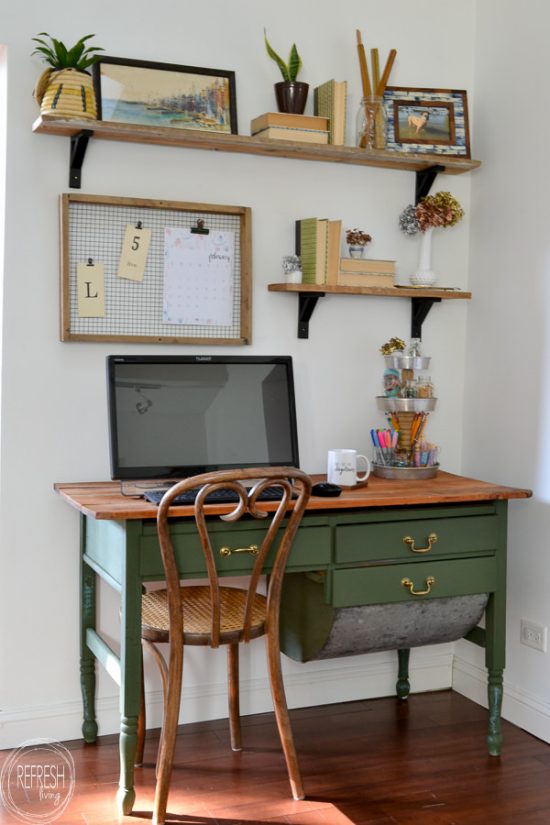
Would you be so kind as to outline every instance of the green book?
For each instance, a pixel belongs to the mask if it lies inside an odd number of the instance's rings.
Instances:
[[[328,244],[328,219],[309,218],[296,221],[296,254],[300,255],[302,264],[302,282],[306,284],[325,284],[327,276]]]

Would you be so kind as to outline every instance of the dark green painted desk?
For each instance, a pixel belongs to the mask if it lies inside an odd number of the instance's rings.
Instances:
[[[411,600],[424,600],[489,592],[485,631],[478,628],[467,638],[485,647],[489,698],[489,753],[497,755],[501,749],[500,716],[505,648],[505,600],[507,499],[528,497],[531,492],[440,473],[436,478],[415,482],[391,481],[371,477],[367,486],[348,491],[336,499],[312,498],[297,537],[287,568],[298,589],[314,581],[317,607],[290,628],[283,628],[282,646],[297,658],[317,643],[317,630],[332,609],[374,604],[397,604]],[[133,772],[140,693],[141,646],[140,641],[140,602],[143,582],[163,579],[155,522],[156,507],[141,500],[121,496],[118,482],[76,484],[56,484],[56,491],[81,513],[81,678],[84,712],[83,734],[86,742],[94,742],[98,731],[95,716],[95,659],[100,661],[120,686],[120,744],[121,772],[118,800],[120,813],[130,814],[134,801]],[[99,575],[121,595],[121,635],[120,656],[115,655],[96,630],[96,580]],[[204,576],[202,557],[188,507],[174,508],[175,546],[183,578]],[[241,546],[253,544],[260,528],[253,520],[230,524],[218,522],[219,547],[234,542]],[[226,575],[246,575],[250,568],[249,556],[234,555],[220,559],[220,567]],[[401,656],[398,693],[404,697],[408,691],[406,660]],[[228,510],[227,506],[217,505],[210,508],[213,516]],[[438,536],[435,542],[427,540],[432,533]]]

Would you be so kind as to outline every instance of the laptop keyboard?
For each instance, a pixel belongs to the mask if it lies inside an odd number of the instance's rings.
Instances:
[[[239,497],[235,490],[228,488],[220,488],[209,493],[205,501],[210,504],[221,503],[238,503]],[[281,487],[277,486],[268,486],[258,494],[256,501],[279,501],[282,497],[283,491]],[[172,503],[174,506],[193,504],[199,491],[202,488],[198,487],[185,491],[174,498]],[[148,501],[158,505],[165,494],[167,490],[151,490],[144,493],[144,498]]]

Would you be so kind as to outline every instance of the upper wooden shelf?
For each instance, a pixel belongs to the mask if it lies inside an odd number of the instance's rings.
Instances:
[[[439,171],[449,174],[460,174],[468,172],[480,166],[480,161],[457,157],[390,152],[378,150],[369,152],[349,146],[320,145],[285,141],[260,139],[256,137],[184,129],[127,124],[104,121],[66,120],[41,115],[33,125],[33,132],[70,137],[74,139],[92,137],[105,140],[144,143],[217,151],[358,165],[418,172],[422,172],[437,166]]]
[[[471,299],[471,292],[449,289],[405,286],[401,287],[366,287],[320,284],[301,284],[273,283],[268,285],[268,291],[281,292],[335,294],[359,294],[376,296],[405,297],[437,299]]]

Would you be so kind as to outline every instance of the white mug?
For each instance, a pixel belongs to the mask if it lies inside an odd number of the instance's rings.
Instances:
[[[355,449],[336,449],[328,451],[327,482],[344,486],[353,486],[360,482],[364,482],[369,478],[371,467],[369,459],[365,455],[359,454]],[[362,476],[358,475],[357,466],[360,459],[365,462],[366,468]]]

